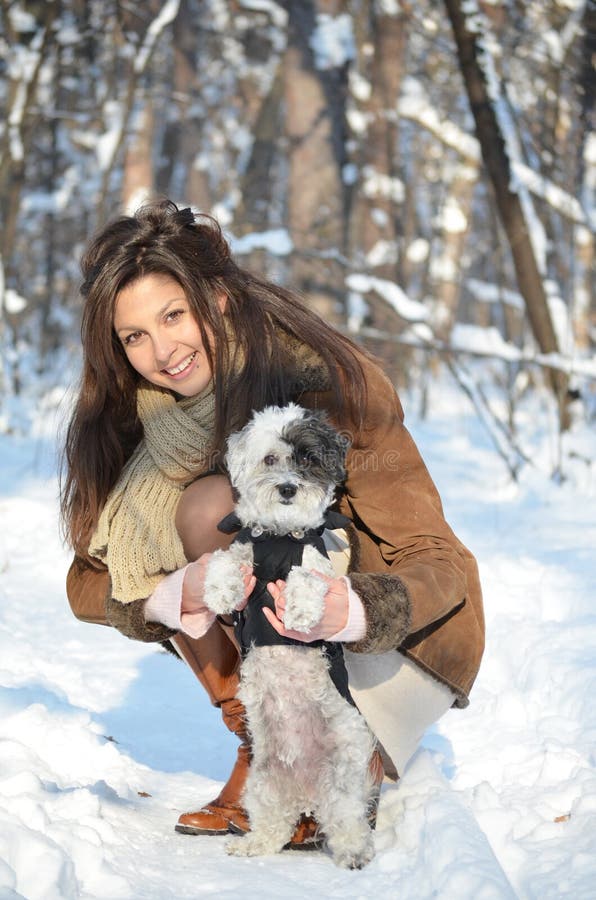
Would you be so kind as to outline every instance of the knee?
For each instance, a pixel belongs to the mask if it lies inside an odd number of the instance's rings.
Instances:
[[[217,525],[233,508],[232,490],[228,479],[222,475],[209,475],[194,482],[185,489],[179,502],[176,514],[175,524],[184,548],[185,556],[191,561],[196,559],[204,553],[229,546],[231,537],[218,531]]]

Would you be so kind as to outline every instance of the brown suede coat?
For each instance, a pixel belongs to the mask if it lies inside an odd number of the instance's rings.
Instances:
[[[363,602],[367,621],[366,637],[347,647],[354,652],[377,653],[397,649],[455,692],[457,706],[466,706],[484,649],[484,621],[480,586],[475,558],[458,540],[444,519],[440,498],[415,445],[403,423],[403,410],[393,387],[379,367],[367,357],[360,356],[369,397],[362,427],[357,435],[354,423],[334,417],[326,370],[309,349],[288,342],[288,386],[294,401],[306,407],[326,410],[337,426],[354,438],[347,460],[348,475],[338,509],[351,519],[352,560],[350,567],[351,583]],[[162,642],[174,633],[161,624],[145,622],[143,612],[144,599],[125,605],[111,599],[109,574],[99,562],[75,558],[67,577],[67,593],[74,614],[84,621],[109,623],[133,639]]]

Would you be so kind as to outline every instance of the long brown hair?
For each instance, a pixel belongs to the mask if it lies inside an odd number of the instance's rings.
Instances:
[[[62,518],[66,536],[77,552],[84,553],[109,493],[143,433],[136,409],[136,387],[140,378],[127,359],[112,326],[117,294],[134,281],[150,274],[165,274],[180,282],[203,336],[203,342],[214,376],[216,396],[216,443],[221,446],[233,422],[246,422],[252,411],[268,404],[288,402],[280,334],[284,332],[312,348],[327,364],[336,408],[357,422],[364,400],[363,376],[352,343],[310,310],[295,293],[257,277],[235,264],[217,221],[207,215],[194,215],[190,209],[179,210],[175,203],[166,200],[149,203],[132,216],[123,216],[105,226],[91,241],[81,261],[84,303],[81,330],[83,350],[83,365],[80,388],[66,436],[61,497]],[[237,371],[232,392],[222,373]],[[223,295],[228,298],[223,315],[217,300]],[[235,340],[229,342],[230,328]]]

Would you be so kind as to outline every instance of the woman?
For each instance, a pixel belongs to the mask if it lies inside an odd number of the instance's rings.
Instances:
[[[283,584],[270,587],[277,613],[266,613],[277,631],[307,642],[319,638],[344,641],[351,693],[382,746],[386,770],[395,780],[413,753],[425,729],[452,706],[465,707],[483,652],[483,612],[476,563],[446,524],[437,492],[403,421],[403,411],[392,386],[372,358],[309,311],[293,293],[253,276],[236,265],[216,222],[163,200],[108,225],[92,240],[82,261],[84,306],[82,332],[84,359],[82,382],[67,436],[62,513],[75,556],[66,585],[73,613],[82,620],[111,624],[132,639],[170,642],[200,680],[228,726],[241,740],[237,762],[219,797],[200,810],[180,816],[176,830],[194,834],[247,830],[240,798],[251,756],[240,703],[236,699],[238,655],[231,631],[208,612],[203,595],[204,570],[212,551],[229,543],[216,524],[232,509],[232,498],[221,457],[227,434],[246,423],[254,409],[290,401],[326,411],[332,422],[351,438],[346,481],[337,508],[349,518],[349,552],[336,547],[337,577],[328,579],[324,617],[308,635],[285,631]],[[296,844],[312,838],[312,826],[303,824],[295,836]],[[255,581],[249,570],[244,574],[247,597]]]

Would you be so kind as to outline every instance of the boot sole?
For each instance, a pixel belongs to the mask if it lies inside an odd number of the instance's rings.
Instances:
[[[181,825],[175,825],[175,831],[181,834],[195,836],[199,836],[203,835],[208,836],[223,836],[229,833],[229,830],[203,829],[191,826]]]
[[[304,852],[308,852],[322,849],[325,843],[324,839],[316,839],[314,840],[306,841],[299,844],[290,842],[283,847],[284,850],[290,850]],[[229,832],[238,836],[243,836],[248,833],[230,822],[229,825]]]

